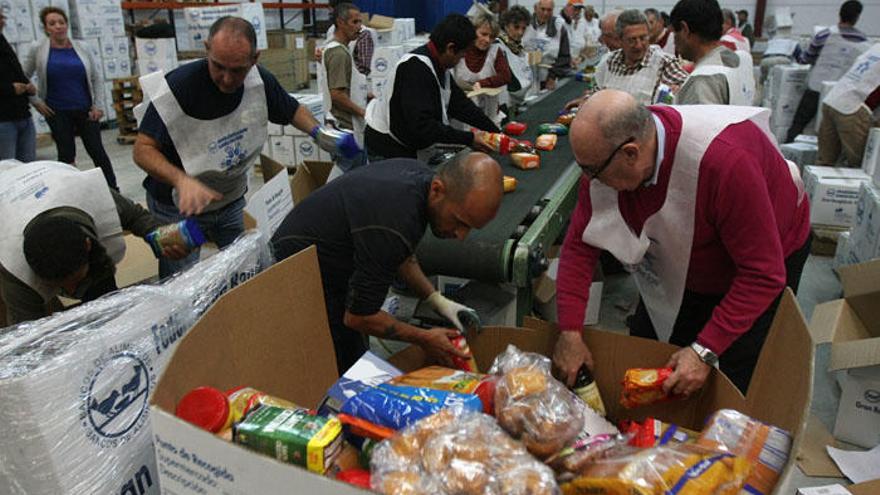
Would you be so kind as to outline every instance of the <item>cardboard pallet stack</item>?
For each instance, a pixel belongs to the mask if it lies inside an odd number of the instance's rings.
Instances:
[[[807,78],[809,71],[809,66],[792,64],[790,65],[778,65],[771,68],[767,82],[764,87],[764,98],[762,106],[772,109],[770,127],[779,142],[783,141],[793,120],[794,115],[807,84]]]
[[[318,161],[327,162],[332,161],[332,157],[325,151],[319,148],[312,138],[298,129],[290,125],[281,126],[273,123],[269,123],[268,129],[269,139],[262,153],[285,166],[294,167],[306,161]],[[306,106],[319,122],[323,122],[324,109],[321,96],[314,94],[291,94],[300,104]]]

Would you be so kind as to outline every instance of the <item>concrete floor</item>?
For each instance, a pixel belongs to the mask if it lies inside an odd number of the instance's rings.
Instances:
[[[797,300],[808,322],[815,305],[841,296],[841,286],[832,269],[831,258],[810,255],[805,267]],[[610,330],[626,332],[625,318],[634,310],[637,295],[635,286],[630,277],[623,275],[613,275],[606,278],[599,326]],[[117,144],[117,130],[111,129],[102,131],[103,142],[114,168],[122,194],[138,202],[144,203],[144,192],[141,182],[146,175],[132,161],[132,145]],[[817,350],[815,367],[814,396],[812,411],[829,429],[833,428],[840,391],[832,376],[826,371],[829,357],[828,345],[820,345]],[[796,469],[789,486],[778,493],[794,493],[797,487],[812,486],[834,483],[845,483],[845,480],[837,479],[809,478]],[[85,169],[93,166],[82,146],[81,141],[77,140],[77,166]],[[56,159],[54,144],[37,149],[38,159]],[[262,179],[251,171],[249,194],[257,190],[262,183]]]

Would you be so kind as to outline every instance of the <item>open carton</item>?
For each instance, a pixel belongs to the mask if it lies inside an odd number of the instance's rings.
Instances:
[[[177,493],[261,493],[356,494],[364,491],[239,447],[174,417],[175,403],[193,387],[208,385],[224,390],[241,385],[248,385],[308,407],[315,407],[338,376],[324,306],[316,250],[312,247],[277,264],[224,295],[180,341],[151,399],[151,417],[161,485],[165,491]],[[714,371],[700,394],[688,400],[627,411],[617,404],[624,370],[633,367],[662,366],[675,348],[667,344],[606,332],[587,330],[583,336],[596,357],[596,378],[610,415],[616,419],[654,417],[699,430],[708,415],[720,408],[732,408],[790,431],[795,439],[790,459],[779,486],[791,468],[806,422],[812,387],[813,344],[791,291],[785,293],[753,378],[750,392],[745,399],[725,377]],[[488,327],[469,344],[481,369],[487,369],[497,354],[512,343],[523,350],[550,355],[557,333],[550,324],[530,320],[530,328]],[[422,349],[411,346],[392,358],[392,363],[406,371],[427,365]]]
[[[811,319],[810,330],[817,343],[832,342],[829,371],[846,371],[840,375],[842,392],[834,432],[835,438],[868,448],[876,446],[880,441],[880,303],[880,259],[861,264],[845,266],[838,269],[844,293],[844,298],[817,305]]]

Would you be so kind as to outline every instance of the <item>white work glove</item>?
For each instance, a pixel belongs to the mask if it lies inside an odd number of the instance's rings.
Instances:
[[[475,331],[479,331],[481,323],[477,312],[473,309],[444,297],[439,291],[435,291],[424,300],[430,304],[436,313],[444,317],[456,327],[460,332],[464,333],[471,327],[475,327]]]

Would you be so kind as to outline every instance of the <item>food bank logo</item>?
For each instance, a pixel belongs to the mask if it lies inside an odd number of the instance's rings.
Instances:
[[[102,447],[114,447],[135,435],[145,423],[151,381],[155,379],[148,358],[137,353],[127,345],[111,348],[109,352],[94,360],[94,368],[86,375],[81,386],[80,417],[81,424],[90,440]]]

